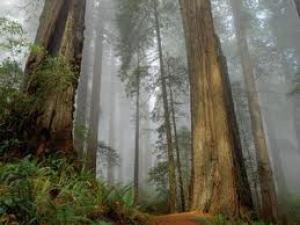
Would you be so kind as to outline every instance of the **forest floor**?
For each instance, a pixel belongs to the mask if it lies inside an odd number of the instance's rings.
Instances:
[[[204,214],[200,212],[198,212],[194,211],[196,212],[180,213],[167,215],[154,217],[151,224],[154,225],[204,225],[197,221],[199,218],[199,222],[201,217],[201,219],[209,218],[209,216]]]

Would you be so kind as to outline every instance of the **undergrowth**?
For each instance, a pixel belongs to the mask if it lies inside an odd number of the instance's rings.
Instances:
[[[25,159],[18,162],[7,164],[0,164],[0,224],[7,225],[37,225],[41,224],[54,225],[85,225],[90,224],[94,225],[117,224],[145,224],[146,217],[139,212],[134,204],[132,189],[130,186],[118,188],[96,181],[90,173],[76,164],[69,163],[64,160],[48,160],[41,163]]]

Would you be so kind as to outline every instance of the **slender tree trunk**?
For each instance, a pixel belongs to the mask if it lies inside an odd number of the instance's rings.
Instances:
[[[300,0],[294,0],[295,5],[299,16],[300,18]]]
[[[249,53],[247,40],[245,28],[243,24],[243,20],[240,9],[242,8],[241,1],[237,0],[231,0],[231,4],[233,9],[235,26],[237,36],[238,46],[238,51],[241,58],[241,62],[245,81],[246,90],[248,101],[251,120],[252,130],[256,152],[258,169],[258,173],[260,184],[262,201],[261,202],[261,209],[260,213],[263,218],[268,220],[275,221],[278,217],[278,206],[275,187],[273,179],[272,168],[269,156],[267,145],[266,138],[263,126],[263,119],[259,101],[259,97],[257,92],[256,83],[253,67],[251,63],[251,58]]]
[[[185,193],[184,188],[183,177],[181,161],[179,145],[178,141],[177,128],[176,119],[175,106],[173,92],[171,85],[171,76],[169,66],[168,64],[168,81],[169,79],[168,85],[169,89],[171,113],[173,128],[174,137],[174,141],[176,153],[176,169],[177,167],[179,185],[181,202],[181,210],[184,211],[186,210],[185,201]]]
[[[100,97],[101,79],[102,69],[103,47],[103,38],[104,40],[103,34],[104,26],[103,19],[101,14],[102,10],[100,10],[98,20],[99,18],[98,25],[99,24],[96,30],[97,34],[96,35],[96,42],[95,59],[93,72],[92,83],[92,91],[90,109],[89,122],[88,126],[89,128],[88,132],[87,159],[88,166],[91,171],[96,174],[97,161],[98,139],[99,130],[100,110]]]
[[[191,90],[192,140],[193,161],[192,164],[192,177],[191,210],[200,210],[214,214],[222,213],[230,217],[235,217],[246,216],[253,208],[250,189],[243,160],[241,147],[232,98],[226,63],[221,51],[220,44],[214,30],[213,20],[211,10],[211,5],[209,0],[180,0],[185,30],[189,65]]]
[[[40,111],[35,113],[35,127],[30,134],[31,138],[36,139],[33,144],[33,148],[41,150],[43,134],[47,133],[47,143],[53,151],[58,151],[66,153],[73,153],[73,117],[75,92],[77,85],[80,72],[81,59],[83,43],[84,24],[86,0],[46,0],[40,20],[40,24],[36,36],[35,44],[41,46],[52,56],[63,56],[75,67],[76,81],[62,93],[54,93],[45,100],[40,108]],[[47,54],[30,54],[25,70],[28,77],[44,60]],[[26,85],[26,91],[31,95],[35,95],[35,88],[30,81]]]
[[[294,97],[293,95],[293,102],[294,106],[293,108],[293,112],[295,123],[295,129],[296,137],[298,141],[297,142],[298,152],[300,155],[300,93],[296,93]]]
[[[111,149],[115,149],[115,115],[115,100],[116,96],[115,81],[115,75],[116,77],[115,70],[115,61],[113,52],[112,48],[110,54],[111,59],[110,66],[111,71],[110,72],[110,108],[109,127],[109,137],[108,144]],[[114,180],[115,180],[114,173],[114,161],[113,157],[111,153],[108,154],[107,171],[107,177],[108,183],[113,184]]]
[[[136,124],[135,131],[135,153],[134,172],[134,196],[135,202],[138,202],[139,196],[139,163],[140,143],[140,138],[139,140],[140,134],[140,60],[138,55],[138,64],[136,78],[137,91],[136,94],[136,111],[135,120]]]
[[[161,84],[163,101],[164,115],[164,123],[167,141],[168,155],[168,165],[169,187],[169,207],[171,212],[176,212],[176,201],[177,197],[176,182],[176,170],[173,150],[172,145],[173,145],[172,138],[172,133],[170,121],[170,116],[168,102],[168,98],[166,80],[163,57],[162,44],[159,16],[158,7],[158,0],[153,0],[154,9],[155,25],[156,34],[159,56],[161,78]]]

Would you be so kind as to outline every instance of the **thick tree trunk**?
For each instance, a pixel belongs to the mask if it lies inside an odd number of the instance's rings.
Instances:
[[[263,126],[263,119],[259,101],[259,97],[257,92],[256,83],[253,67],[251,63],[251,58],[249,53],[247,40],[245,28],[243,24],[243,18],[241,14],[242,3],[238,0],[231,0],[232,9],[233,9],[235,27],[237,36],[238,48],[238,52],[240,56],[244,77],[248,101],[251,120],[252,130],[256,152],[258,169],[258,174],[260,183],[261,195],[261,206],[260,213],[262,218],[273,221],[278,218],[278,206],[275,187],[273,179],[272,168],[269,156],[265,133]]]
[[[168,78],[169,82],[168,83],[169,93],[170,99],[169,97],[171,113],[173,129],[174,139],[175,148],[176,152],[176,167],[178,175],[178,180],[180,192],[181,210],[184,212],[186,210],[185,201],[185,193],[184,188],[183,177],[181,161],[179,145],[178,141],[177,128],[176,119],[175,106],[173,92],[171,84],[171,76],[169,66],[168,64]]]
[[[136,75],[136,83],[137,87],[136,98],[136,109],[135,120],[136,124],[135,131],[135,152],[134,171],[134,196],[135,202],[138,202],[139,196],[139,167],[140,139],[140,60],[138,55],[138,71]]]
[[[36,38],[35,43],[45,49],[47,53],[53,56],[64,56],[75,69],[76,81],[62,93],[54,93],[47,98],[42,104],[40,112],[36,112],[36,119],[35,129],[30,135],[32,139],[38,139],[33,144],[33,148],[38,149],[42,152],[45,147],[42,138],[47,132],[47,145],[51,146],[51,150],[66,152],[73,152],[73,123],[74,101],[75,91],[77,87],[77,79],[79,78],[82,52],[84,27],[85,9],[86,0],[46,0],[43,12],[40,19],[40,23]],[[31,54],[26,65],[26,72],[29,76],[44,60],[47,54]],[[35,89],[31,84],[28,78],[29,81],[26,85],[26,90],[30,95],[35,95]]]
[[[100,114],[100,96],[101,80],[102,68],[103,46],[103,41],[104,37],[103,35],[104,25],[101,13],[102,9],[99,13],[100,14],[98,23],[99,24],[96,30],[97,34],[96,37],[96,41],[95,60],[93,73],[92,86],[92,92],[90,108],[89,125],[88,123],[89,130],[88,134],[87,157],[87,161],[89,169],[96,174],[97,162],[98,139]]]
[[[181,6],[186,36],[186,40],[190,73],[192,118],[192,147],[193,151],[191,207],[192,210],[200,210],[214,214],[222,213],[230,217],[245,216],[253,207],[250,189],[243,161],[242,153],[234,111],[230,86],[225,60],[222,55],[219,42],[214,30],[210,1],[208,0],[181,0]]]
[[[164,65],[163,57],[162,44],[160,26],[158,7],[158,0],[153,0],[154,9],[155,25],[156,34],[158,49],[160,65],[161,79],[160,77],[161,83],[161,87],[163,100],[164,116],[164,123],[166,135],[168,152],[168,167],[169,189],[169,207],[171,212],[176,212],[176,201],[177,197],[176,182],[176,170],[173,150],[172,133],[170,121],[170,115],[169,110],[168,99],[166,79]]]

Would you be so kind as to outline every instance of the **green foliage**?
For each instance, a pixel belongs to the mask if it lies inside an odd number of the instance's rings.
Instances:
[[[21,24],[15,21],[10,20],[4,17],[0,17],[0,36],[1,34],[0,43],[0,50],[4,54],[8,52],[10,55],[10,57],[14,58],[21,54],[25,47],[29,46],[24,37],[24,32]]]
[[[119,165],[120,159],[120,157],[117,151],[113,148],[109,146],[103,142],[99,142],[101,143],[98,143],[98,151],[101,156],[101,164],[107,166],[108,163],[113,164],[111,165],[115,166]]]
[[[152,1],[144,0],[115,0],[118,7],[116,18],[116,25],[120,34],[120,38],[117,44],[117,49],[119,50],[119,54],[122,63],[121,67],[121,71],[126,71],[130,68],[130,64],[135,54],[139,54],[144,49],[152,43],[153,41],[152,33],[153,29],[151,22],[151,18],[149,18],[150,15],[148,11],[149,9],[149,3]]]
[[[23,131],[26,126],[26,122],[29,117],[30,112],[33,101],[32,97],[28,96],[21,90],[22,86],[23,77],[23,73],[21,69],[20,63],[14,60],[8,58],[0,63],[0,156],[12,149],[20,147],[22,141],[19,136],[20,132]]]
[[[165,196],[167,192],[168,180],[168,161],[160,161],[162,162],[158,162],[155,167],[151,168],[150,172],[149,173],[149,181],[154,183],[156,188],[156,190],[160,195]]]
[[[295,94],[299,94],[300,92],[300,70],[296,73],[295,77],[296,77],[294,81],[294,86],[290,94],[294,95]]]
[[[42,115],[44,110],[49,110],[44,107],[50,96],[57,96],[57,101],[61,93],[65,92],[68,88],[72,87],[76,77],[74,71],[75,70],[65,58],[48,56],[42,47],[35,45],[30,45],[24,37],[24,32],[21,24],[0,16],[0,53],[4,58],[0,64],[0,153],[0,157],[12,151],[22,153],[18,155],[23,155],[30,152],[29,144],[27,142],[31,133],[35,130],[35,125],[38,118]],[[29,51],[33,54],[40,54],[44,57],[42,61],[24,80],[24,74],[22,68],[22,63],[25,51]],[[52,103],[57,105],[57,102]]]
[[[295,225],[300,223],[300,213],[299,215],[300,209],[300,195],[290,194],[288,194],[283,200],[282,209],[287,221],[292,225]]]
[[[40,163],[26,159],[16,163],[0,165],[0,223],[27,225],[34,224],[64,225],[71,224],[75,225],[84,224],[110,224],[109,221],[117,221],[129,224],[136,224],[136,221],[142,220],[142,216],[134,209],[133,192],[131,187],[118,188],[96,181],[89,172],[82,169],[80,165],[72,164],[60,159],[50,159],[44,162]]]
[[[75,75],[73,72],[73,69],[70,64],[65,58],[61,57],[47,57],[43,62],[30,76],[30,80],[29,82],[30,86],[35,88],[35,92],[36,98],[40,100],[44,100],[50,95],[58,95],[63,92],[72,85],[75,80],[76,80]]]
[[[4,61],[0,64],[0,146],[0,157],[5,153],[20,147],[19,144],[24,143],[24,148],[26,144],[25,142],[27,133],[31,131],[38,116],[37,112],[43,112],[45,103],[49,96],[59,96],[59,94],[67,90],[73,84],[75,77],[71,66],[64,58],[58,57],[47,57],[44,61],[29,77],[30,81],[26,82],[30,87],[27,93],[23,89],[23,73],[19,65],[16,61],[12,61],[8,59]]]
[[[74,133],[75,133],[77,138],[82,142],[85,142],[87,140],[88,136],[88,130],[87,126],[77,123],[75,123],[74,129]]]

